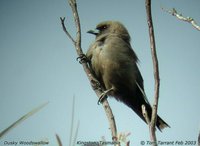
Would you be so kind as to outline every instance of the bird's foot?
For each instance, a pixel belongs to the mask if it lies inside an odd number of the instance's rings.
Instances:
[[[97,79],[93,78],[91,82],[92,82],[92,88],[95,90],[97,90],[101,88],[101,84],[100,83]]]
[[[113,87],[103,92],[100,96],[97,104],[99,105],[101,103],[106,99],[107,99],[107,94],[115,89]]]
[[[80,64],[89,62],[89,60],[85,54],[80,54],[80,56],[76,58],[77,62],[78,60]]]

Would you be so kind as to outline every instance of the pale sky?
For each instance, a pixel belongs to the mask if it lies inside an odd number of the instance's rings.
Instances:
[[[18,141],[22,140],[31,141],[37,141],[48,139],[50,146],[56,146],[55,132],[59,135],[64,145],[67,146],[69,142],[70,127],[72,108],[72,101],[74,95],[75,97],[75,114],[74,127],[80,121],[78,136],[76,141],[99,141],[103,135],[109,141],[111,138],[108,121],[104,111],[101,105],[97,105],[97,98],[89,83],[81,65],[76,60],[77,56],[73,45],[63,31],[60,22],[59,17],[66,17],[66,26],[72,35],[75,36],[75,28],[71,10],[66,0],[19,0],[15,1],[11,0],[0,0],[0,112],[1,117],[0,124],[0,132],[19,118],[34,108],[48,101],[48,105],[40,111],[16,127],[0,140],[0,145],[4,145],[4,141]],[[200,127],[199,105],[200,101],[200,56],[200,32],[193,28],[190,24],[181,21],[161,10],[161,6],[170,9],[175,8],[184,15],[192,17],[200,24],[200,0],[194,0],[190,1],[186,0],[179,1],[177,0],[156,0],[152,2],[152,11],[160,70],[161,85],[158,114],[172,127],[161,132],[157,131],[157,139],[163,141],[196,141]],[[85,53],[95,36],[85,33],[89,30],[94,28],[99,22],[107,20],[117,20],[122,22],[128,30],[132,39],[131,44],[140,60],[139,67],[144,80],[145,92],[151,104],[153,102],[154,88],[154,82],[148,32],[146,18],[146,14],[144,1],[140,0],[111,0],[107,1],[87,0],[83,1],[77,0],[82,30],[82,47]],[[131,145],[140,145],[141,141],[148,141],[149,137],[148,126],[129,108],[113,99],[108,99],[114,114],[117,126],[119,132],[130,132],[129,140],[131,141]]]

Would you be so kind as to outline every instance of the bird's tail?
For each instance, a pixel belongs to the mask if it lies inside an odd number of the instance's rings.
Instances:
[[[137,104],[140,105],[140,109],[139,107],[137,108],[135,108],[135,105],[131,106],[130,106],[145,123],[147,123],[143,115],[142,106],[143,105],[145,105],[147,113],[148,113],[148,117],[151,121],[152,114],[152,110],[151,106],[147,103],[143,104]],[[157,116],[156,127],[162,132],[163,129],[167,127],[171,127],[158,115]]]
[[[152,108],[149,103],[146,102],[144,98],[136,98],[138,99],[131,98],[129,97],[131,96],[127,96],[125,96],[130,98],[122,98],[121,98],[122,100],[121,101],[123,102],[133,110],[145,123],[147,123],[143,115],[142,106],[143,105],[144,105],[148,115],[149,120],[151,120],[152,112]],[[161,117],[157,115],[156,127],[161,131],[165,128],[167,127],[171,127],[161,118],[159,118]],[[139,97],[138,95],[137,97]]]
[[[156,124],[157,127],[161,132],[164,128],[169,127],[170,127],[166,122],[157,115],[157,119]]]

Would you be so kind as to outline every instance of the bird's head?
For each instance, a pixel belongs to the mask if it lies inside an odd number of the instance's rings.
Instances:
[[[94,34],[96,37],[97,38],[104,35],[108,35],[113,34],[118,36],[129,42],[130,40],[130,36],[127,30],[124,26],[124,25],[117,21],[105,21],[100,23],[96,26],[96,30],[89,30],[88,33]]]

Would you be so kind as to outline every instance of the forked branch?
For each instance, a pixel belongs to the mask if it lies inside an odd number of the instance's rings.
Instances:
[[[193,27],[199,31],[200,31],[200,27],[193,18],[189,17],[184,17],[180,12],[179,14],[175,8],[171,9],[173,10],[168,10],[164,8],[161,9],[170,14],[171,14],[171,15],[176,17],[177,19],[190,23]]]
[[[81,58],[85,56],[82,50],[81,45],[81,30],[80,21],[78,13],[76,0],[68,0],[70,6],[72,10],[75,24],[76,28],[76,39],[73,38],[67,30],[65,26],[65,18],[60,18],[63,30],[69,38],[73,43],[76,49],[76,51],[79,57],[77,58]],[[89,80],[91,85],[93,88],[95,92],[99,99],[102,94],[103,92],[103,89],[99,82],[98,81],[94,76],[91,71],[88,65],[87,61],[81,61],[81,63],[86,74]],[[111,133],[113,141],[116,141],[117,135],[117,131],[114,117],[111,109],[107,100],[105,99],[102,103],[103,106],[107,116],[109,123],[111,131]],[[98,88],[95,87],[98,85]]]
[[[149,29],[150,45],[152,58],[153,62],[154,78],[155,85],[154,86],[154,103],[153,103],[151,119],[149,120],[149,119],[145,117],[146,121],[147,119],[147,123],[149,122],[150,138],[154,146],[157,146],[157,141],[155,131],[157,129],[155,129],[157,118],[158,103],[159,95],[160,80],[159,75],[159,68],[157,56],[156,49],[156,47],[154,33],[153,25],[151,13],[151,0],[146,0],[145,4],[146,6],[147,21]],[[144,113],[148,114],[144,108],[143,113]]]

